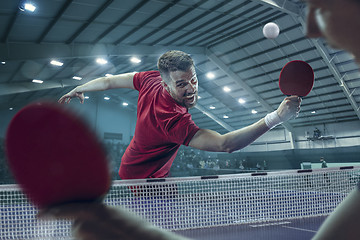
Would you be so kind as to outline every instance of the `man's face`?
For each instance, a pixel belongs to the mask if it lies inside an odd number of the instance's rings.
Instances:
[[[173,98],[177,102],[181,105],[189,109],[195,106],[198,99],[198,80],[196,74],[195,69],[192,65],[187,72],[182,71],[178,71],[170,72],[169,76],[170,78],[168,82],[164,82],[164,86],[168,92]]]
[[[343,49],[348,51],[354,55],[358,62],[360,61],[360,1],[356,0],[305,0],[308,6],[307,25],[307,36],[313,38],[322,37],[326,38],[328,43],[333,47]]]

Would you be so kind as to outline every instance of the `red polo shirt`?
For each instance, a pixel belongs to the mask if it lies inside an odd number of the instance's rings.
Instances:
[[[142,72],[135,74],[133,81],[135,89],[139,91],[137,111],[137,121],[134,136],[122,158],[119,173],[121,179],[163,178],[169,175],[170,168],[175,158],[180,145],[188,145],[192,138],[199,129],[192,120],[187,108],[180,105],[173,99],[161,84],[162,80],[159,71],[150,71],[148,72]]]

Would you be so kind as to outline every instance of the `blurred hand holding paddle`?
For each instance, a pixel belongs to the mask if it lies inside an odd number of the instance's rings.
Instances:
[[[105,152],[96,136],[81,119],[59,104],[47,102],[32,103],[20,110],[11,121],[8,128],[6,138],[6,152],[9,165],[15,179],[29,199],[36,207],[43,208],[70,202],[87,201],[93,201],[101,199],[107,192],[111,184],[111,180]]]

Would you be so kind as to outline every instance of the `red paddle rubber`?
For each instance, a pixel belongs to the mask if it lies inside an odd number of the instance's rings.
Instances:
[[[18,112],[10,123],[6,136],[6,149],[7,159],[15,179],[33,204],[40,208],[68,202],[97,200],[106,194],[110,186],[110,176],[105,152],[95,135],[80,119],[58,104],[43,102],[28,105]]]
[[[296,95],[302,97],[307,96],[313,88],[314,80],[314,74],[313,70],[309,64],[303,61],[296,60],[287,63],[282,69],[280,74],[279,83],[280,90],[286,95],[290,96],[291,95]]]

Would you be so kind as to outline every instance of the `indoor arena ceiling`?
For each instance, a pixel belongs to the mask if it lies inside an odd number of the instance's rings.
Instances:
[[[196,123],[202,128],[209,128],[222,133],[228,130],[238,129],[256,121],[266,113],[275,110],[284,97],[278,87],[278,78],[282,67],[291,60],[304,60],[313,67],[315,74],[315,83],[312,92],[303,99],[301,115],[284,126],[290,131],[299,126],[313,126],[320,124],[359,121],[360,88],[360,74],[352,56],[343,51],[331,49],[322,39],[307,39],[304,33],[306,9],[304,3],[298,0],[133,0],[29,0],[37,8],[33,12],[23,9],[23,1],[1,0],[0,8],[0,108],[16,111],[27,103],[45,98],[57,99],[75,86],[104,75],[156,69],[156,62],[161,53],[173,49],[182,50],[191,54],[195,60],[199,81],[199,99],[197,107],[190,110]],[[104,96],[122,106],[122,102],[127,102],[130,111],[136,111],[137,91],[121,89],[88,95],[105,101]],[[280,28],[280,35],[273,40],[263,37],[262,27],[269,22],[275,22]],[[96,62],[96,58],[104,58],[108,63],[101,65]],[[61,62],[62,66],[51,65],[52,59]],[[131,57],[139,58],[140,63],[130,61]],[[42,80],[42,84],[32,82],[33,79]],[[73,79],[74,75],[83,79],[79,80]],[[223,91],[225,86],[229,92]]]

